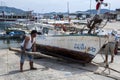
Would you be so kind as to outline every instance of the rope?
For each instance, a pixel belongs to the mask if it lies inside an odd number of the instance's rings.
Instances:
[[[8,54],[9,50],[7,50],[7,62],[6,66],[7,64],[6,74],[8,74],[8,65],[9,67],[8,62]],[[8,76],[7,77],[8,79]]]
[[[102,71],[102,73],[108,69],[110,75],[110,67],[109,67],[108,60],[107,59],[106,66],[105,66],[105,70]],[[101,37],[99,36],[99,47],[101,49],[102,46],[101,46]],[[108,19],[100,30],[102,30],[107,25]],[[103,60],[103,61],[105,61],[104,57],[103,56],[100,50],[100,53]],[[98,53],[96,55],[98,54]],[[108,54],[107,54],[108,55]],[[108,57],[108,56],[107,57]],[[94,62],[94,61],[93,61]]]
[[[107,24],[108,22],[108,18],[105,23],[101,29],[103,29]]]
[[[101,45],[101,39],[99,35],[99,48],[103,47]],[[100,30],[101,30],[107,25],[108,21],[108,19],[103,26]],[[100,52],[102,59],[105,60],[101,52]],[[104,44],[105,44],[105,43],[104,42]]]
[[[101,38],[99,36],[99,48],[103,47],[101,45]],[[100,53],[103,60],[104,61],[105,60],[103,56],[101,50]]]
[[[8,62],[8,58],[9,48],[8,50],[7,48],[7,52],[6,63],[6,74],[8,74],[8,65],[9,67]],[[7,41],[7,45],[8,49],[9,47],[10,46],[8,42]],[[7,76],[6,76],[7,78],[9,77]]]

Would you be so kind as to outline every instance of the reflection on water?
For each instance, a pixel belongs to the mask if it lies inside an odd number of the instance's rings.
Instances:
[[[1,21],[0,24],[0,29],[3,30],[15,24],[17,22],[13,21]]]
[[[20,47],[21,41],[19,40],[11,40],[7,39],[5,40],[0,40],[0,49],[5,49],[11,47]]]

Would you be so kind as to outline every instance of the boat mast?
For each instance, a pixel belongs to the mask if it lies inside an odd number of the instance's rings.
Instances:
[[[70,26],[70,22],[69,11],[69,2],[67,2],[67,10],[68,16],[69,28]]]
[[[93,0],[90,0],[90,17],[91,15],[91,11],[92,7],[91,9],[92,1]]]

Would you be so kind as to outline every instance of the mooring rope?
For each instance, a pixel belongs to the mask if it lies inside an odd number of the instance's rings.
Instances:
[[[9,66],[8,61],[9,49],[8,49],[10,45],[9,44],[7,41],[7,52],[6,56],[7,54],[6,61],[6,74],[8,74],[8,70]],[[7,78],[9,77],[7,76],[6,76]]]

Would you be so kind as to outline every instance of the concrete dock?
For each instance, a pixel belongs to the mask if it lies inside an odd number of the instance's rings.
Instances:
[[[119,80],[120,73],[116,72],[112,70],[110,70],[110,74],[108,74],[109,72],[109,70],[107,70],[101,75],[95,74],[96,73],[101,73],[105,68],[98,66],[92,63],[88,64],[85,65],[87,66],[80,65],[82,64],[68,62],[56,61],[58,60],[44,58],[40,59],[35,59],[34,62],[35,62],[34,66],[38,68],[37,70],[29,70],[29,61],[27,60],[25,61],[24,66],[24,72],[19,72],[19,67],[20,55],[17,53],[10,51],[7,49],[4,49],[0,50],[0,80]],[[115,56],[115,60],[114,63],[110,63],[109,67],[110,66],[113,69],[120,71],[120,54],[119,54]],[[98,54],[94,59],[93,62],[99,63],[99,65],[104,65],[106,64],[102,63],[103,61],[102,57],[103,55]],[[104,75],[103,74],[110,75],[107,77]]]

